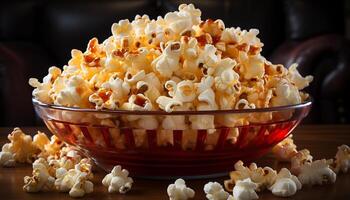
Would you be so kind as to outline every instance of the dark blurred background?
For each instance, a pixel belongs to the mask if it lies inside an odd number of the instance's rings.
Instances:
[[[89,39],[96,36],[101,42],[111,34],[110,30],[111,24],[125,18],[132,20],[136,14],[147,14],[152,18],[177,9],[179,3],[193,3],[202,10],[203,18],[222,19],[227,27],[256,28],[260,30],[259,36],[265,45],[262,53],[273,62],[288,65],[294,62],[299,63],[299,69],[303,75],[311,74],[315,77],[313,83],[307,90],[314,98],[313,108],[305,123],[328,123],[337,124],[350,122],[349,102],[350,84],[350,47],[348,39],[350,38],[350,0],[213,0],[178,1],[174,0],[44,0],[13,0],[1,2],[0,11],[0,126],[21,126],[38,124],[31,102],[31,93],[32,89],[27,83],[30,77],[42,78],[47,72],[48,67],[53,65],[61,67],[68,62],[72,48],[84,50]]]

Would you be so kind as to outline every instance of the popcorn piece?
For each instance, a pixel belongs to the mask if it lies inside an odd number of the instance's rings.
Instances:
[[[88,180],[87,175],[86,173],[80,173],[77,179],[69,192],[69,195],[74,198],[81,197],[85,196],[85,194],[88,194],[93,192],[93,184],[92,182]]]
[[[170,78],[175,71],[179,69],[179,61],[181,49],[181,44],[178,42],[171,42],[166,46],[161,55],[152,62],[152,66],[159,72],[161,76],[165,77]]]
[[[283,161],[290,161],[293,156],[297,153],[296,146],[293,141],[292,136],[291,134],[290,136],[286,138],[275,146],[273,147],[272,151],[277,159]]]
[[[301,189],[302,186],[300,182],[296,176],[292,175],[288,169],[284,168],[282,168],[278,174],[276,178],[276,182],[268,189],[271,190],[273,194],[277,196],[286,197],[293,196],[296,192],[296,191]]]
[[[306,149],[304,149],[302,150],[297,152],[291,159],[291,172],[298,175],[300,172],[301,171],[301,167],[306,163],[311,163],[313,159],[314,158],[310,155],[310,151]]]
[[[33,176],[31,177],[28,176],[24,177],[24,183],[23,190],[27,192],[29,192],[50,191],[54,189],[55,178],[49,175],[47,168],[44,164],[38,162],[33,164]]]
[[[57,97],[54,103],[60,105],[71,107],[89,107],[89,103],[88,98],[92,93],[92,91],[87,81],[83,79],[83,77],[79,75],[75,76],[73,76],[68,79],[65,85],[66,85],[64,89],[60,91],[57,95]]]
[[[234,167],[235,171],[230,172],[230,180],[225,180],[224,185],[225,183],[225,187],[228,191],[232,191],[234,184],[238,182],[236,181],[243,180],[249,178],[255,183],[257,184],[257,189],[255,190],[260,191],[271,186],[275,181],[277,176],[277,172],[269,167],[259,168],[257,166],[255,163],[251,163],[249,167],[245,167],[243,162],[241,161],[237,161],[239,162],[236,162]]]
[[[225,191],[221,185],[217,182],[208,182],[204,187],[204,191],[208,200],[226,200],[230,197],[231,198],[233,198],[229,193]]]
[[[289,83],[284,79],[281,80],[281,81],[277,83],[275,91],[276,96],[272,97],[271,101],[271,105],[274,106],[279,106],[296,104],[301,103],[301,98],[298,90],[297,87]]]
[[[77,169],[71,169],[68,171],[64,168],[60,168],[56,170],[56,179],[54,184],[57,190],[63,192],[69,192],[70,196],[75,197],[81,197],[88,193],[91,193],[93,190],[93,184],[92,182],[88,180],[88,174],[84,172],[82,172]]]
[[[26,135],[20,128],[14,128],[14,129],[11,134],[8,135],[8,139],[12,142],[7,144],[6,145],[3,149],[5,152],[9,152],[13,154],[15,161],[23,163],[32,163],[36,155],[40,150],[36,148],[33,144],[32,138],[30,135]],[[12,156],[8,155],[6,155],[10,157]]]
[[[2,150],[0,153],[0,165],[6,167],[14,167],[16,162],[14,156],[14,155],[11,148],[11,144],[8,143],[3,145]]]
[[[342,145],[338,147],[338,150],[335,157],[335,171],[337,174],[340,170],[341,171],[344,173],[348,172],[348,171],[350,167],[350,147],[346,145]]]
[[[158,97],[156,102],[158,103],[159,107],[167,112],[172,112],[176,106],[182,106],[182,102],[165,96],[161,96],[159,97]]]
[[[106,187],[108,187],[108,191],[109,193],[113,193],[117,192],[123,194],[127,193],[131,188],[133,183],[133,179],[130,177],[128,177],[129,173],[126,169],[122,169],[120,165],[118,165],[113,168],[110,174],[107,174],[102,181],[102,184]]]
[[[308,86],[311,81],[312,83],[313,77],[314,76],[310,76],[302,77],[298,71],[297,70],[297,64],[292,64],[289,68],[287,78],[300,90],[301,90]]]
[[[237,181],[235,186],[233,189],[233,196],[235,200],[249,200],[258,199],[258,196],[256,192],[255,193],[255,189],[257,189],[257,184],[253,182],[252,182],[250,178],[248,178],[246,179]]]
[[[53,101],[51,97],[49,96],[52,85],[57,77],[61,74],[61,70],[59,68],[55,67],[50,67],[48,71],[49,72],[48,75],[43,78],[43,82],[41,83],[35,78],[30,78],[29,81],[29,85],[30,85],[35,88],[32,93],[32,94],[34,97],[42,102],[47,103],[52,103]]]
[[[168,197],[169,195],[170,200],[184,200],[189,199],[194,197],[195,193],[191,188],[187,187],[184,180],[182,179],[177,179],[174,184],[170,184],[167,189]]]
[[[321,185],[325,183],[334,183],[336,180],[336,175],[330,168],[329,163],[332,163],[332,160],[327,160],[323,159],[321,160],[317,160],[310,163],[308,162],[304,163],[300,168],[300,173],[298,176],[298,178],[302,184],[314,185],[316,184]]]
[[[201,14],[201,11],[193,6],[193,4],[185,5],[187,4],[182,4],[178,6],[180,7],[178,12],[171,12],[166,14],[164,18],[165,23],[168,24],[169,27],[174,33],[182,35],[185,31],[191,30],[193,25],[198,25],[201,20],[200,18]]]
[[[50,141],[45,133],[38,131],[38,132],[33,138],[33,145],[34,145],[43,152],[44,150],[45,152],[45,145],[46,145],[51,142]]]

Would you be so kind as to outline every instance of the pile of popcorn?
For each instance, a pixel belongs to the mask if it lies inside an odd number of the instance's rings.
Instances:
[[[23,190],[30,193],[44,191],[49,191],[68,192],[71,197],[82,197],[86,194],[93,192],[94,185],[92,181],[94,176],[92,171],[93,165],[92,161],[81,154],[71,146],[64,143],[54,136],[49,139],[45,133],[39,131],[33,138],[29,135],[25,134],[21,129],[15,128],[9,136],[10,143],[4,144],[0,153],[0,166],[7,167],[14,167],[16,163],[27,163],[32,164],[33,171],[31,176],[25,176]],[[117,166],[103,179],[102,184],[107,187],[109,193],[118,192],[124,194],[130,190],[133,182],[132,178],[128,177],[128,171]]]
[[[192,5],[181,4],[178,11],[168,13],[163,17],[151,19],[146,15],[141,16],[137,15],[133,21],[122,20],[112,25],[112,35],[100,44],[96,37],[90,40],[85,52],[73,49],[71,53],[72,57],[62,70],[56,67],[50,67],[48,75],[44,77],[42,83],[35,78],[29,79],[29,84],[34,87],[33,94],[34,98],[44,103],[72,107],[117,110],[142,110],[146,111],[161,110],[168,112],[190,110],[218,110],[260,108],[297,104],[308,98],[307,94],[300,91],[309,85],[313,78],[312,76],[302,77],[297,70],[297,65],[293,64],[288,69],[281,65],[272,64],[261,55],[263,44],[257,36],[259,31],[255,29],[245,30],[239,28],[226,28],[222,20],[201,20],[201,11]],[[213,123],[213,118],[206,119],[191,117],[192,128],[203,128],[203,120]],[[223,119],[222,123],[228,120],[231,124],[235,119]],[[158,120],[149,119],[151,124]],[[267,116],[265,120],[269,120],[273,116]]]
[[[274,147],[273,152],[278,160],[289,161],[291,164],[290,170],[286,168],[282,168],[279,172],[269,167],[262,168],[253,163],[246,167],[242,161],[235,162],[234,171],[230,172],[230,179],[224,182],[225,189],[219,182],[209,182],[205,184],[203,189],[208,200],[249,200],[258,199],[258,193],[268,188],[275,196],[286,197],[292,196],[305,185],[320,185],[328,183],[334,183],[338,173],[347,173],[350,168],[350,147],[346,145],[340,145],[334,159],[313,160],[309,150],[305,149],[299,151],[298,152],[291,136]],[[62,142],[56,136],[52,136],[50,140],[45,133],[39,131],[33,138],[29,135],[25,134],[21,129],[16,128],[8,136],[10,143],[4,144],[0,153],[0,166],[7,167],[14,167],[16,163],[31,163],[33,168],[32,176],[25,176],[23,190],[30,193],[44,191],[49,191],[68,192],[71,197],[82,197],[87,194],[92,193],[94,189],[93,176],[93,164],[91,160],[85,157],[72,147]],[[120,166],[115,166],[110,173],[105,176],[102,181],[102,185],[106,187],[109,193],[115,193],[124,194],[131,190],[134,181],[129,175],[128,171]],[[170,200],[185,200],[195,197],[195,191],[186,185],[184,179],[179,179],[168,186],[167,191]]]

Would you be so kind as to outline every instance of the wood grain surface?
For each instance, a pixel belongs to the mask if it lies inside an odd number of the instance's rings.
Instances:
[[[344,144],[350,145],[350,126],[328,125],[309,125],[298,127],[293,133],[298,149],[307,148],[310,150],[315,159],[326,158],[333,158],[339,145]],[[131,191],[125,195],[115,194],[108,194],[105,188],[102,186],[101,181],[105,174],[102,170],[96,170],[94,180],[94,192],[84,197],[83,199],[122,200],[149,199],[153,200],[160,199],[168,199],[166,191],[168,185],[175,180],[160,180],[134,179],[135,183]],[[30,175],[32,170],[30,165],[20,165],[15,168],[0,168],[0,199],[8,200],[17,199],[21,200],[24,199],[32,200],[36,199],[55,200],[71,199],[67,193],[51,192],[30,194],[22,190],[24,175]],[[324,200],[331,199],[350,199],[350,172],[346,174],[338,174],[336,183],[332,185],[315,186],[311,187],[305,187],[294,196],[289,199],[320,199]],[[192,188],[196,191],[195,199],[206,199],[203,190],[203,185],[209,181],[217,181],[223,184],[223,181],[229,177],[221,177],[219,178],[197,180],[186,180],[188,186]],[[258,166],[263,166],[267,165],[275,168],[288,167],[288,163],[279,163],[275,161],[272,155],[267,155],[257,160]],[[11,128],[0,128],[0,146],[7,142],[7,134],[11,132]],[[280,198],[273,196],[268,190],[258,194],[260,199],[287,199],[289,198]],[[23,127],[22,129],[27,133],[35,134],[36,130],[47,130],[42,127],[37,128],[33,127]]]

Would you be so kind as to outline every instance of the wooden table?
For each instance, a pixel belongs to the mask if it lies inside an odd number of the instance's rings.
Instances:
[[[298,127],[294,132],[295,142],[299,149],[308,148],[311,152],[315,159],[326,158],[333,158],[339,145],[344,144],[350,145],[350,126],[309,125]],[[84,199],[123,199],[127,200],[140,199],[148,199],[152,200],[161,199],[168,199],[166,191],[167,187],[174,180],[155,180],[135,179],[135,183],[131,191],[125,195],[115,194],[108,194],[105,188],[101,185],[101,181],[105,173],[99,170],[95,173],[94,184],[94,192],[84,197]],[[31,194],[27,193],[22,190],[24,175],[30,175],[32,170],[30,165],[22,165],[15,168],[0,168],[0,199],[29,199],[48,199],[52,200],[59,199],[71,199],[68,194],[55,192],[41,193]],[[324,200],[329,199],[350,199],[350,173],[338,175],[336,183],[332,185],[328,185],[309,187],[305,187],[290,199],[320,199]],[[209,181],[217,181],[221,183],[228,177],[223,177],[214,179],[200,180],[187,180],[187,185],[194,189],[196,193],[195,199],[206,199],[203,190],[203,185]],[[274,168],[279,168],[287,164],[276,163],[271,155],[267,155],[257,161],[259,166],[263,166],[268,165]],[[0,128],[0,144],[2,145],[7,141],[6,136],[12,130],[9,128]],[[258,194],[260,199],[283,199],[273,196],[268,190]],[[22,128],[27,133],[35,134],[35,130],[46,130],[43,128]]]

